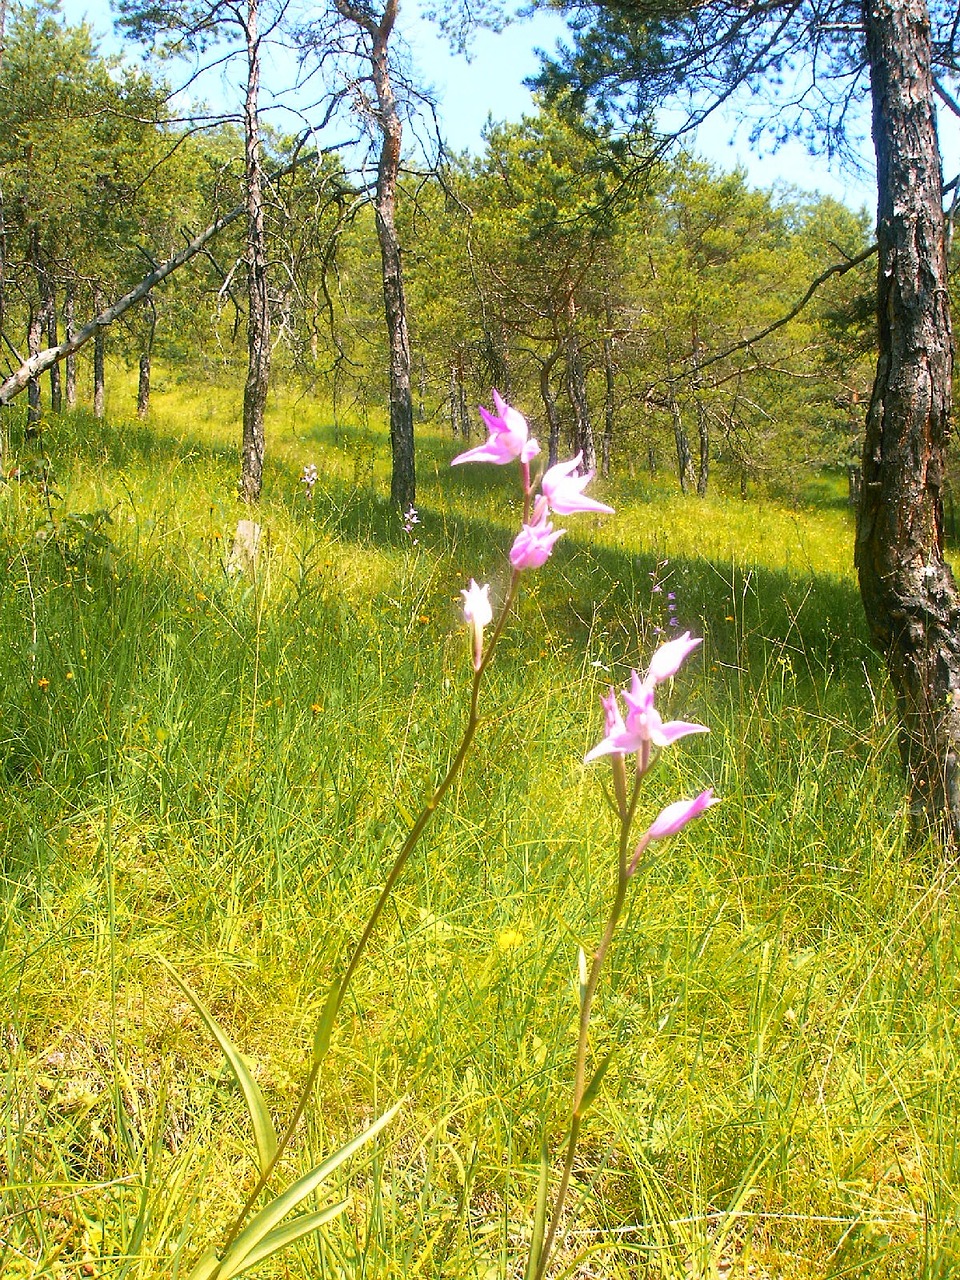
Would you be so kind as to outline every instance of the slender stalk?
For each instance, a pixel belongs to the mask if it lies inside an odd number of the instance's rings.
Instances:
[[[480,722],[479,697],[482,681],[515,600],[519,583],[519,571],[515,570],[511,577],[507,595],[480,662],[473,674],[468,716],[460,745],[446,773],[416,819],[395,859],[360,937],[355,945],[343,975],[331,988],[321,1018],[327,1028],[326,1037],[315,1050],[310,1069],[302,1087],[293,1112],[279,1141],[273,1158],[261,1173],[221,1246],[224,1255],[239,1233],[248,1214],[269,1182],[273,1172],[290,1142],[308,1103],[330,1044],[330,1029],[340,1009],[356,970],[395,886],[420,838],[440,803],[462,769]]]
[[[571,1118],[564,1162],[553,1213],[533,1275],[533,1280],[543,1280],[561,1218],[571,1179],[583,1117],[582,1106],[586,1086],[586,1071],[591,1013],[603,966],[624,907],[631,871],[627,864],[630,833],[640,793],[640,785],[644,770],[638,766],[629,802],[621,809],[616,888],[603,936],[595,952],[581,1002]]]

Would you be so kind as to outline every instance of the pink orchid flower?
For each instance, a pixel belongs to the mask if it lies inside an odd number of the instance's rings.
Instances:
[[[473,661],[475,670],[479,670],[482,660],[484,628],[492,621],[493,613],[489,597],[489,585],[479,585],[471,578],[469,587],[460,591],[464,598],[464,619],[470,625],[473,641]]]
[[[690,653],[702,643],[702,638],[691,638],[688,630],[683,635],[660,646],[653,655],[646,678],[646,684],[655,685],[672,678]]]
[[[549,557],[556,541],[566,530],[555,530],[547,518],[549,513],[546,502],[541,498],[536,505],[533,524],[524,523],[512,546],[510,553],[510,562],[515,570],[541,567]]]
[[[624,721],[620,715],[613,690],[608,699],[602,699],[606,721],[606,737],[585,756],[585,764],[606,755],[623,755],[638,752],[648,753],[650,745],[663,748],[689,734],[710,732],[705,726],[685,721],[663,722],[654,704],[655,686],[673,676],[685,659],[702,641],[691,639],[689,633],[661,646],[654,654],[646,677],[642,681],[636,671],[632,672],[631,687],[622,694],[628,712]],[[611,709],[611,701],[616,712]]]
[[[595,473],[591,471],[585,475],[579,475],[579,467],[583,456],[581,451],[570,461],[555,464],[544,473],[541,484],[541,489],[553,512],[563,515],[587,512],[614,514],[614,509],[584,495],[584,490],[594,477]]]
[[[479,411],[490,433],[486,442],[455,457],[450,465],[457,465],[469,462],[488,462],[503,466],[518,459],[526,465],[541,451],[537,441],[530,436],[527,422],[523,415],[504,401],[495,388],[493,394],[496,410],[496,415],[480,406]]]

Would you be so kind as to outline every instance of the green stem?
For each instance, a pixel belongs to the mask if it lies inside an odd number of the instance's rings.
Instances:
[[[621,826],[618,850],[617,884],[603,936],[595,952],[581,1003],[571,1119],[565,1157],[553,1213],[533,1275],[533,1280],[543,1280],[561,1218],[573,1170],[583,1116],[581,1107],[586,1087],[586,1070],[591,1012],[602,969],[624,907],[630,876],[628,868],[628,853],[630,833],[639,796],[642,771],[638,769],[630,799],[621,814]]]
[[[307,1105],[329,1046],[329,1030],[336,1018],[364,952],[395,886],[420,838],[441,801],[461,770],[479,725],[479,695],[482,681],[515,600],[519,583],[519,571],[513,571],[507,596],[480,663],[473,674],[468,717],[460,745],[445,775],[415,821],[394,861],[363,931],[355,946],[343,975],[331,988],[322,1015],[328,1026],[326,1041],[315,1054],[292,1115],[280,1139],[274,1156],[259,1177],[232,1226],[221,1249],[221,1257],[237,1237],[249,1212],[266,1186],[292,1138]]]

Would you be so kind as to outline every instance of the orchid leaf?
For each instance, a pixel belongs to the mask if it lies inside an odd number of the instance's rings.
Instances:
[[[223,1276],[237,1275],[243,1270],[249,1257],[258,1249],[283,1219],[307,1196],[315,1190],[342,1164],[390,1123],[402,1105],[398,1103],[380,1118],[313,1169],[293,1183],[281,1194],[262,1208],[236,1238],[223,1260]]]
[[[617,1051],[615,1046],[605,1057],[597,1069],[584,1091],[577,1113],[581,1118],[590,1109],[595,1101],[604,1077]]]
[[[540,1171],[536,1206],[530,1248],[523,1280],[530,1280],[537,1274],[543,1243],[546,1219],[550,1164],[548,1147],[544,1136],[541,1145]]]
[[[265,1175],[273,1163],[278,1146],[278,1140],[271,1116],[262,1092],[241,1054],[197,995],[173,967],[163,957],[157,956],[157,960],[168,972],[190,1001],[214,1038],[222,1049],[244,1097],[251,1119],[258,1153],[260,1172]]]
[[[301,1215],[270,1232],[255,1245],[237,1265],[230,1267],[231,1251],[218,1274],[217,1280],[231,1280],[305,1235],[314,1231],[343,1212],[349,1202],[345,1200],[314,1213]]]

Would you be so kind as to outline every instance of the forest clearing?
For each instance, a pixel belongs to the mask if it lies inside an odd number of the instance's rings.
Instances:
[[[560,3],[571,42],[541,54],[531,113],[487,123],[477,153],[451,154],[430,88],[411,60],[398,0],[338,0],[318,8],[270,0],[116,1],[111,13],[128,54],[103,54],[91,29],[34,0],[0,5],[0,779],[0,1066],[0,1273],[16,1280],[433,1277],[437,1280],[944,1277],[959,1274],[956,861],[960,830],[960,599],[950,562],[953,224],[960,178],[944,178],[935,112],[959,113],[960,19],[921,0],[832,1],[824,10],[726,1]],[[844,154],[869,103],[878,183],[876,216],[793,186],[759,188],[698,158],[683,141],[718,104],[745,92],[768,103],[758,131]],[[432,15],[454,47],[518,14],[450,2]],[[681,104],[687,123],[665,135],[661,108]],[[213,105],[191,87],[221,73]]]

